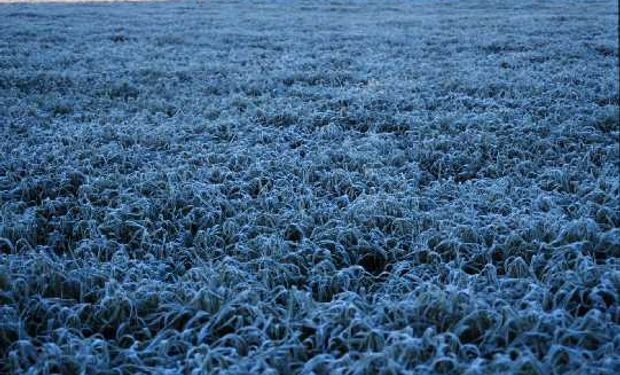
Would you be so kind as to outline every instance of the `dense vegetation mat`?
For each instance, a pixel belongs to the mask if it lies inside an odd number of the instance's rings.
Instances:
[[[245,2],[0,5],[0,372],[39,374],[202,374],[428,374],[432,373],[615,374],[620,367],[620,255],[617,1],[500,1]]]

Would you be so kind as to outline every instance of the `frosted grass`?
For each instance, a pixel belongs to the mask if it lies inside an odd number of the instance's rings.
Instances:
[[[617,3],[613,1],[503,3],[491,1],[453,2],[249,2],[192,3],[28,4],[0,5],[0,359],[0,372],[16,374],[293,374],[615,374],[620,365],[620,251]]]

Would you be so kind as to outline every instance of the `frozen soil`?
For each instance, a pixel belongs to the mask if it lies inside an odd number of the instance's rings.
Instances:
[[[445,2],[445,1],[223,2],[0,5],[0,372],[19,374],[259,374],[488,374],[616,374],[620,366],[620,258],[618,75],[618,7],[616,1]]]

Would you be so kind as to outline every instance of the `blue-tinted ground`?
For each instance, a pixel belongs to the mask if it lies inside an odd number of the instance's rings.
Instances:
[[[68,5],[0,5],[0,373],[116,374],[154,373],[219,374],[426,374],[430,373],[615,374],[620,367],[620,249],[617,1],[500,1],[240,2]]]

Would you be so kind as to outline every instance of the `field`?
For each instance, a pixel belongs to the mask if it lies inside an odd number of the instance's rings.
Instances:
[[[580,374],[613,375],[620,369],[620,198],[618,6],[616,1],[346,1],[242,1],[70,4],[0,4],[0,373],[19,374]]]

